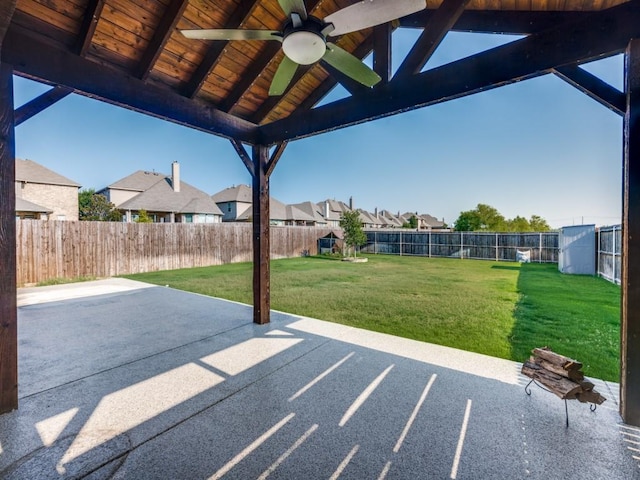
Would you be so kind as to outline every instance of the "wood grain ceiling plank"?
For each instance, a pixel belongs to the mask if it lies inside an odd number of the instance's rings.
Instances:
[[[169,5],[156,29],[152,38],[143,55],[135,75],[143,81],[147,79],[154,65],[169,39],[187,5],[189,0],[173,0]]]

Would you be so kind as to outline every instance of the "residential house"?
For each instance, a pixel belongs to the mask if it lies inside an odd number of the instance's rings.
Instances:
[[[351,207],[343,202],[330,199],[327,199],[317,204],[328,226],[332,228],[339,228],[339,224],[343,213],[351,210]],[[350,200],[350,204],[353,205],[352,198]]]
[[[247,185],[239,185],[226,188],[216,194],[212,195],[212,199],[223,213],[222,222],[244,221],[239,218],[244,215],[246,221],[246,214],[251,215],[252,197],[252,188]]]
[[[129,222],[137,220],[140,211],[144,210],[154,222],[167,223],[218,223],[222,221],[223,213],[207,193],[194,187],[180,179],[180,166],[178,162],[173,162],[171,176],[159,173],[139,170],[99,191],[122,212],[125,220]]]
[[[283,203],[270,196],[269,211],[270,225],[275,226],[296,225],[296,222],[302,222],[299,224],[304,224],[303,222],[313,220],[313,218],[297,209],[293,209]],[[236,221],[244,222],[251,221],[253,213],[252,208],[247,208],[243,213],[239,215]]]
[[[78,192],[81,185],[31,160],[16,159],[15,166],[16,217],[34,219],[71,220],[78,220],[79,213],[78,200]]]
[[[287,205],[288,212],[290,211],[292,219],[295,223],[291,223],[295,225],[327,227],[328,226],[328,222],[323,215],[321,210],[316,203],[315,203],[309,201],[295,204]],[[294,219],[295,216],[298,216],[298,219]],[[302,214],[296,213],[296,211],[301,213]]]

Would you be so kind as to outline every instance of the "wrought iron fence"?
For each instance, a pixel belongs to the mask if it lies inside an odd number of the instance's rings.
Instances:
[[[599,276],[613,283],[620,285],[621,281],[621,254],[622,232],[621,225],[612,225],[614,226],[599,227],[597,243],[598,248],[597,255],[597,272]]]
[[[518,251],[529,256],[531,262],[548,263],[558,263],[558,232],[516,233],[455,232],[422,232],[402,230],[367,230],[367,243],[361,250],[366,253],[458,258],[482,259],[500,261],[518,261]]]

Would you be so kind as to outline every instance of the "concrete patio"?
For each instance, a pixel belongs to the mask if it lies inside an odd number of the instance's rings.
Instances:
[[[596,387],[608,400],[594,412],[576,401],[569,402],[570,428],[565,428],[564,402],[535,386],[527,397],[518,363],[276,312],[268,326],[253,325],[250,306],[120,279],[65,285],[19,290],[20,410],[0,416],[0,479],[86,478],[91,479],[327,478],[358,479],[493,479],[640,479],[640,429],[621,424],[617,402],[618,385],[595,380]]]

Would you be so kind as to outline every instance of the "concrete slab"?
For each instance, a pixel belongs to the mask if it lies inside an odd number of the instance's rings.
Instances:
[[[564,426],[564,402],[535,386],[530,397],[525,394],[519,364],[434,345],[274,312],[270,326],[253,325],[251,307],[156,286],[20,307],[20,410],[0,416],[0,479],[88,478],[92,479],[299,478],[334,478],[603,479],[640,479],[640,430],[620,423],[613,383],[597,381],[597,387],[609,400],[595,412],[576,402],[569,402],[570,428]]]

